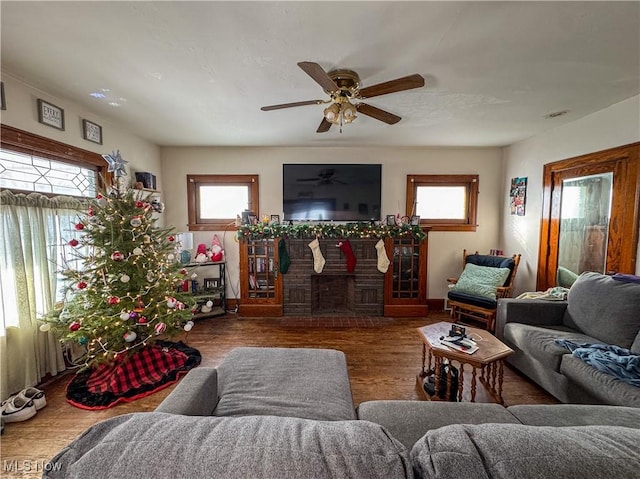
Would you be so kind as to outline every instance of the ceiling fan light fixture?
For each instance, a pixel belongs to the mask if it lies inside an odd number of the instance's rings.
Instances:
[[[338,104],[332,103],[330,106],[324,109],[324,116],[326,120],[336,125],[340,120],[340,108]]]
[[[342,105],[342,109],[341,110],[344,123],[351,123],[356,117],[356,113],[357,111],[355,107],[351,103],[347,101]]]

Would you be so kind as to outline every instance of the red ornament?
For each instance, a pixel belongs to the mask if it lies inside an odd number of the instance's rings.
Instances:
[[[94,216],[95,213],[92,207],[89,207],[88,210],[88,215],[90,216]]]
[[[140,201],[136,201],[135,206],[138,208],[143,208],[144,206],[144,202]]]
[[[121,261],[125,258],[124,257],[123,253],[116,251],[112,253],[111,258],[114,261]]]
[[[77,331],[80,327],[81,326],[79,322],[75,321],[73,321],[69,326],[69,330],[72,331]]]
[[[71,246],[74,247],[75,247],[79,244],[78,240],[74,238],[67,243]]]
[[[82,223],[78,223],[75,225],[75,229],[78,230],[83,230],[84,228],[84,224]]]
[[[180,274],[185,275],[187,274],[187,270],[185,269],[181,269],[180,272]]]
[[[167,238],[169,242],[173,242],[175,239],[176,238],[172,235],[171,235]]]
[[[108,302],[110,305],[114,305],[119,303],[120,302],[120,298],[116,296],[111,296],[108,298]]]
[[[146,324],[148,321],[146,317],[144,316],[140,316],[137,322],[140,324]]]
[[[80,289],[85,289],[87,287],[87,283],[83,281],[81,281],[77,283],[77,288]]]

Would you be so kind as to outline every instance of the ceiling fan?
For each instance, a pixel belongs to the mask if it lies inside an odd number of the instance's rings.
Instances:
[[[356,113],[360,113],[389,124],[394,124],[400,121],[401,117],[368,104],[360,102],[353,104],[351,100],[361,100],[377,96],[417,88],[424,86],[424,78],[418,74],[410,75],[360,89],[360,78],[356,72],[348,69],[337,69],[327,72],[318,64],[314,62],[299,62],[297,65],[319,84],[331,98],[327,100],[310,100],[262,107],[261,111],[267,111],[309,105],[330,104],[323,112],[325,116],[316,131],[319,133],[328,131],[333,124],[339,124],[342,133],[342,123],[351,123],[356,117]]]
[[[325,169],[321,169],[316,177],[308,178],[300,178],[295,181],[302,182],[309,182],[311,181],[316,182],[316,186],[327,185],[336,184],[334,183],[343,184],[347,184],[343,181],[335,176],[336,171],[332,168]]]

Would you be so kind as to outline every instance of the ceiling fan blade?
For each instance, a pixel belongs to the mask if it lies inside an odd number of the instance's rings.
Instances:
[[[282,104],[274,105],[261,107],[261,111],[268,111],[287,108],[294,107],[309,105],[317,105],[325,102],[322,100],[310,100],[308,101],[304,101]]]
[[[304,71],[313,79],[327,92],[332,92],[340,90],[338,86],[334,81],[324,70],[320,65],[314,62],[299,62],[297,65]]]
[[[316,131],[318,133],[326,132],[331,128],[332,124],[332,123],[323,118],[323,119],[318,128]]]
[[[355,105],[358,112],[384,122],[388,124],[394,124],[400,121],[401,117],[398,116],[386,111],[370,105],[362,103]]]
[[[368,98],[411,89],[418,88],[424,86],[425,82],[424,78],[418,74],[415,74],[381,83],[360,89],[359,94],[359,98]]]

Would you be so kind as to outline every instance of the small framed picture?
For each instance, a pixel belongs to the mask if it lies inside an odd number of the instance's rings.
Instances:
[[[273,224],[278,224],[280,223],[280,219],[279,215],[271,215],[270,218],[270,223]]]
[[[0,110],[6,110],[6,101],[5,94],[4,83],[2,82],[0,82]]]
[[[43,124],[65,131],[64,118],[64,110],[56,106],[41,99],[37,99],[38,109],[38,121]]]
[[[415,226],[421,225],[420,224],[420,216],[413,215],[410,219],[410,225]]]
[[[387,215],[386,218],[386,225],[389,226],[395,226],[396,224],[396,219],[395,215]]]
[[[85,119],[82,120],[83,128],[83,137],[84,139],[98,144],[102,144],[102,128],[101,126],[90,121]]]
[[[206,290],[210,290],[215,289],[219,287],[219,279],[217,278],[204,278],[203,283],[204,289]]]
[[[249,215],[248,218],[248,224],[252,225],[256,225],[258,223],[258,219],[257,215]]]

